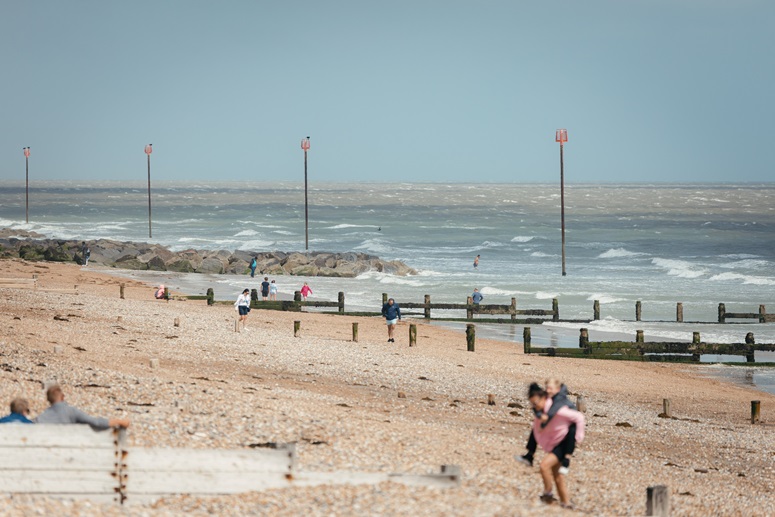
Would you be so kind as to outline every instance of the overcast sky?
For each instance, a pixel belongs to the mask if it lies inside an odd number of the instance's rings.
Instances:
[[[738,181],[773,181],[774,102],[775,4],[772,0],[608,0],[530,1],[514,0],[302,1],[127,1],[4,1],[0,18],[0,180],[24,180],[23,146],[31,146],[30,179],[92,179],[145,180],[144,144],[153,143],[152,172],[156,180],[293,180],[303,178],[302,136],[311,136],[310,181],[554,182],[559,177],[559,152],[554,129],[568,128],[565,156],[567,182]]]

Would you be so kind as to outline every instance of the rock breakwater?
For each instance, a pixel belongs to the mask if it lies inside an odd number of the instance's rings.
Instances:
[[[101,239],[85,242],[91,251],[89,262],[122,269],[168,271],[215,274],[245,274],[249,272],[249,264],[254,256],[257,261],[256,274],[312,276],[341,277],[353,277],[369,271],[374,271],[402,276],[416,274],[415,270],[400,261],[385,261],[376,256],[361,253],[295,252],[236,250],[204,250],[192,249],[174,252],[162,245]],[[33,261],[75,262],[83,265],[82,241],[73,240],[51,239],[37,233],[4,229],[0,233],[0,258],[16,257]]]

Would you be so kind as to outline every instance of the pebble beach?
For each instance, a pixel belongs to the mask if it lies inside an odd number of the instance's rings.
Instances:
[[[524,356],[521,345],[478,338],[475,352],[467,352],[465,335],[417,321],[417,347],[408,347],[408,322],[398,324],[396,343],[388,343],[383,318],[252,310],[245,330],[235,333],[235,310],[229,305],[207,306],[203,300],[153,300],[152,286],[72,264],[0,260],[0,277],[38,279],[39,289],[0,287],[0,400],[4,409],[16,395],[28,398],[34,416],[45,410],[44,383],[60,382],[70,403],[94,415],[130,418],[129,443],[133,447],[245,448],[265,442],[297,442],[298,469],[309,471],[350,470],[426,474],[445,464],[460,465],[463,475],[460,487],[437,489],[392,484],[281,489],[219,497],[175,496],[147,504],[128,502],[123,506],[0,494],[0,515],[509,515],[644,515],[647,486],[667,485],[674,515],[773,515],[775,504],[775,396],[706,377],[702,365],[644,363]],[[538,469],[519,465],[513,455],[523,453],[532,418],[525,395],[529,383],[556,376],[586,402],[587,436],[572,459],[568,483],[575,511],[539,502],[542,485]],[[762,423],[750,424],[750,400],[761,400]],[[664,398],[670,399],[673,419],[659,418]],[[359,342],[352,341],[351,323],[359,322]],[[293,336],[293,320],[301,320],[301,336]],[[118,297],[121,283],[125,284],[125,300]],[[486,404],[491,393],[496,405]]]

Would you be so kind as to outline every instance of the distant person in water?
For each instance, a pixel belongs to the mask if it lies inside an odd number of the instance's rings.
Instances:
[[[82,258],[83,264],[84,266],[88,266],[88,262],[90,258],[90,250],[88,246],[86,244],[84,240],[82,243]]]
[[[262,283],[261,284],[261,290],[262,298],[264,301],[268,300],[270,288],[270,284],[268,280],[268,277],[264,277],[264,279]]]
[[[254,256],[251,261],[249,266],[250,270],[250,274],[251,278],[254,278],[255,273],[257,266],[257,257]]]
[[[269,290],[270,300],[277,300],[278,287],[273,278],[270,283]]]
[[[391,298],[382,306],[382,315],[385,317],[388,331],[388,342],[394,342],[394,330],[397,322],[401,320],[401,314],[399,306],[395,302],[393,298]]]
[[[478,269],[479,262],[480,258],[480,255],[477,255],[474,260],[473,265],[474,268],[477,269]]]
[[[304,283],[300,291],[303,300],[306,300],[309,295],[313,294],[312,290],[309,286],[307,282],[304,282]]]
[[[471,296],[473,303],[478,305],[483,299],[483,295],[479,292],[478,288],[475,288]]]

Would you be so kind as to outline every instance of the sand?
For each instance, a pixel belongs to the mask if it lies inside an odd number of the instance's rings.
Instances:
[[[537,500],[542,488],[538,469],[517,465],[512,456],[523,453],[531,419],[524,391],[530,382],[556,375],[587,402],[588,431],[573,460],[568,481],[576,511],[596,515],[643,515],[648,485],[668,485],[674,515],[766,515],[775,513],[775,435],[773,431],[775,396],[705,377],[700,365],[659,364],[524,356],[520,344],[478,339],[476,352],[467,352],[464,335],[418,321],[418,346],[408,347],[408,322],[398,325],[396,343],[387,343],[384,319],[252,310],[246,331],[234,333],[235,309],[226,305],[207,306],[204,301],[155,301],[150,286],[74,265],[0,260],[0,277],[28,278],[37,273],[40,287],[67,291],[0,287],[0,402],[22,395],[31,401],[34,416],[45,409],[43,383],[61,382],[69,402],[95,415],[131,418],[129,438],[132,446],[151,446],[243,448],[261,442],[298,442],[299,469],[321,471],[344,469],[428,474],[443,464],[460,464],[464,475],[461,487],[439,490],[384,483],[376,486],[297,488],[219,497],[176,496],[151,504],[108,505],[0,495],[0,515],[57,514],[102,515],[243,515],[495,515],[572,514],[556,506],[546,506]],[[750,400],[761,400],[763,424],[750,424]],[[674,419],[659,418],[663,398],[671,398]],[[351,342],[351,322],[359,322],[359,343]],[[293,320],[301,320],[301,337],[293,338]],[[119,283],[126,284],[126,299],[119,299]],[[488,393],[495,396],[496,406],[486,405]]]

